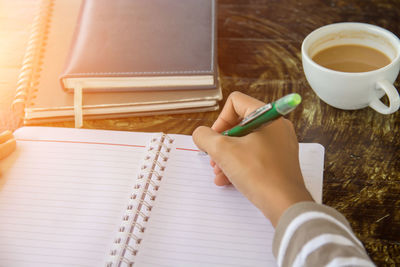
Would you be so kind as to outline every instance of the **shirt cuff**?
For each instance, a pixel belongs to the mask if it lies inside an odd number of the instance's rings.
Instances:
[[[272,250],[276,259],[278,252],[279,248],[282,241],[282,238],[290,222],[294,220],[299,215],[308,211],[319,211],[330,215],[338,220],[351,229],[350,225],[344,216],[335,209],[325,205],[316,203],[311,201],[305,202],[300,202],[293,205],[288,208],[283,214],[279,220],[275,231]]]

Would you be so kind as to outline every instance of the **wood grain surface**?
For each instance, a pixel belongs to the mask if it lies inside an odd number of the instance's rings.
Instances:
[[[288,0],[219,0],[218,9],[218,56],[224,99],[221,103],[221,108],[230,92],[240,91],[266,102],[271,101],[288,93],[297,92],[303,96],[303,104],[287,117],[294,123],[299,142],[316,142],[322,144],[326,150],[324,178],[323,199],[324,203],[337,209],[346,216],[356,234],[364,244],[370,256],[378,266],[391,266],[400,265],[400,113],[381,115],[369,108],[355,111],[345,111],[336,109],[327,105],[318,98],[308,85],[302,70],[300,47],[302,41],[308,33],[321,26],[337,22],[352,21],[369,23],[384,27],[400,37],[400,0],[306,0],[302,1]],[[84,121],[84,128],[124,130],[129,131],[161,131],[169,133],[191,134],[196,127],[202,125],[211,125],[218,115],[218,112],[201,113],[145,117],[135,117],[123,119]],[[21,64],[18,57],[22,60],[26,32],[28,27],[27,22],[32,16],[31,0],[15,0],[15,5],[25,2],[27,8],[23,11],[12,8],[8,13],[1,10],[1,32],[2,40],[7,37],[5,31],[19,32],[21,38],[14,37],[15,45],[9,47],[11,51],[15,47],[19,56],[14,56],[12,62],[1,61],[2,89],[17,81],[13,70]],[[47,126],[73,127],[73,122],[45,124]],[[12,6],[7,0],[0,0],[1,8],[6,4]],[[21,26],[5,25],[7,19]],[[400,80],[398,77],[395,87],[400,88]],[[0,47],[3,53],[6,48]]]

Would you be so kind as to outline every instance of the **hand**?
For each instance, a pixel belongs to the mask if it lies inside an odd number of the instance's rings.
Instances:
[[[243,137],[227,137],[219,133],[236,125],[246,116],[265,103],[239,92],[234,92],[229,96],[221,113],[211,128],[203,126],[197,128],[192,135],[197,146],[211,157],[211,164],[214,168],[216,185],[226,185],[231,183],[270,219],[274,227],[285,210],[295,203],[303,201],[313,201],[305,186],[301,172],[298,155],[298,144],[292,123],[284,118],[278,119]]]
[[[0,160],[5,158],[9,155],[14,151],[16,146],[16,142],[14,138],[12,133],[9,131],[5,131],[1,133],[0,134]]]

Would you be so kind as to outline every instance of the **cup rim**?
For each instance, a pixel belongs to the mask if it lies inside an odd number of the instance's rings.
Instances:
[[[372,24],[357,22],[340,22],[326,25],[318,28],[314,30],[306,36],[302,43],[301,50],[302,56],[304,57],[315,67],[322,69],[329,72],[338,73],[345,75],[369,75],[372,73],[376,73],[384,71],[389,68],[396,64],[400,59],[400,39],[394,34],[388,30],[384,28]],[[363,27],[364,29],[368,29],[382,33],[389,39],[392,44],[394,44],[397,50],[397,54],[395,58],[388,64],[381,68],[369,71],[363,72],[346,72],[334,70],[325,67],[318,64],[313,60],[311,58],[306,50],[306,46],[312,37],[315,34],[337,26],[344,27],[354,26],[359,27]]]

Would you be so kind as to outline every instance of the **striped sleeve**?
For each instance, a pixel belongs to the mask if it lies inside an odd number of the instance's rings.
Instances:
[[[343,215],[334,209],[327,206],[318,204],[313,202],[301,202],[292,206],[282,215],[276,228],[273,244],[273,253],[279,266],[375,266],[369,258],[362,244],[353,233],[349,224]]]

